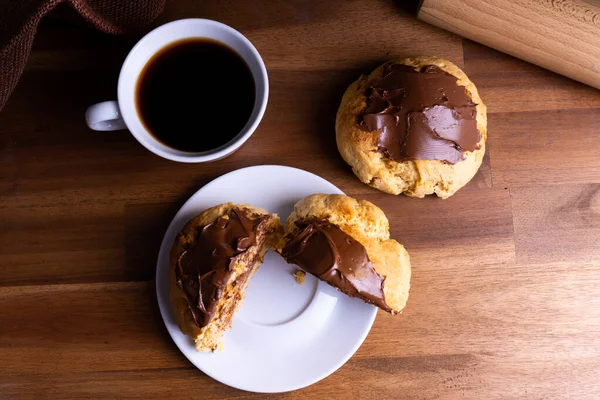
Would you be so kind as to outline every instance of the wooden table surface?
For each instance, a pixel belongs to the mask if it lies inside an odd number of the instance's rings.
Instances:
[[[210,164],[187,165],[164,160],[148,152],[126,132],[98,133],[86,128],[83,117],[87,105],[115,98],[118,73],[123,59],[138,37],[111,37],[60,19],[47,19],[40,28],[26,71],[7,106],[0,113],[0,398],[212,398],[537,399],[600,399],[600,92],[433,27],[402,13],[392,1],[188,0],[170,3],[158,23],[186,17],[217,18],[243,32],[261,52],[269,72],[271,96],[265,117],[253,137],[232,157]],[[298,392],[266,396],[239,391],[212,380],[189,363],[172,342],[158,313],[154,277],[158,246],[171,219],[186,199],[210,180],[235,169],[258,164],[281,164],[308,170],[334,183],[349,195],[373,201],[389,215],[393,237],[405,245],[412,257],[413,275],[409,303],[403,315],[392,317],[380,312],[364,344],[342,368],[324,380]],[[358,75],[393,57],[422,54],[443,56],[462,66],[478,87],[489,111],[489,146],[483,166],[470,184],[449,199],[395,197],[360,184],[336,152],[333,123],[342,92]]]

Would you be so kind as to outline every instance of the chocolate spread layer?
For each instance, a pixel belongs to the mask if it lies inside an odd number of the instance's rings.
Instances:
[[[380,131],[377,141],[378,150],[388,158],[400,162],[411,160],[440,160],[450,164],[454,164],[464,159],[464,153],[473,151],[480,148],[481,134],[477,128],[476,115],[476,105],[470,99],[464,87],[457,84],[457,78],[434,65],[425,66],[418,70],[406,65],[389,63],[384,66],[382,78],[375,80],[367,91],[367,107],[359,122],[361,127],[369,131]]]
[[[185,295],[193,320],[198,327],[207,326],[214,314],[219,301],[233,272],[235,258],[255,244],[260,222],[265,218],[252,219],[240,209],[234,208],[227,214],[219,217],[212,223],[198,228],[195,243],[180,255],[175,270],[177,284]]]
[[[337,226],[324,219],[303,219],[295,221],[296,226],[301,230],[291,239],[283,249],[281,253],[288,263],[296,264],[308,272],[327,282],[350,296],[360,298],[387,311],[392,311],[385,301],[384,290],[384,278],[376,272],[363,245],[344,232]]]

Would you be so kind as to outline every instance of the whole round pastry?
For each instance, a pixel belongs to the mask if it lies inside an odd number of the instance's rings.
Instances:
[[[422,198],[426,195],[435,194],[443,199],[449,197],[471,180],[481,165],[485,152],[485,144],[487,136],[487,120],[486,109],[474,85],[462,70],[449,61],[435,57],[411,57],[384,63],[367,76],[362,76],[348,87],[344,95],[336,119],[336,138],[339,151],[361,181],[384,192]]]
[[[287,220],[287,229],[280,245],[280,252],[287,262],[295,264],[352,297],[357,297],[368,303],[376,305],[385,311],[395,314],[401,311],[406,304],[409,292],[411,272],[409,255],[402,245],[390,238],[388,220],[382,210],[370,202],[343,195],[314,194],[301,200],[294,206],[294,210]]]

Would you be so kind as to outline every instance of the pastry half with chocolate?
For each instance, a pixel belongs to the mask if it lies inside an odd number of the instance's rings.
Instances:
[[[409,292],[411,272],[409,256],[404,247],[396,241],[390,238],[388,220],[382,210],[368,201],[355,199],[344,195],[336,195],[314,194],[303,199],[294,206],[294,211],[287,220],[287,229],[280,245],[280,252],[287,262],[295,264],[350,296],[359,298],[392,314],[400,312],[406,304]]]
[[[419,197],[431,194],[446,198],[452,195],[471,180],[481,165],[485,152],[485,144],[487,136],[487,118],[486,109],[475,86],[461,69],[447,60],[435,57],[411,57],[385,63],[366,76],[362,76],[348,88],[343,97],[336,119],[336,138],[339,151],[361,181],[384,192]]]
[[[172,248],[170,259],[170,299],[178,325],[183,333],[193,337],[197,351],[217,351],[220,347],[221,338],[224,331],[230,328],[232,317],[240,306],[249,281],[262,262],[267,251],[277,245],[283,235],[283,228],[278,217],[263,210],[249,205],[235,205],[228,203],[209,208],[188,222],[178,235]]]

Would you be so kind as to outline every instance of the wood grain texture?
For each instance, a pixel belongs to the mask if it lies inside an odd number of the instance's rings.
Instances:
[[[479,90],[485,92],[485,104],[492,110],[493,114],[513,112],[549,111],[553,110],[560,111],[578,109],[593,109],[600,108],[600,98],[596,89],[562,77],[552,72],[515,58],[509,57],[499,51],[492,51],[477,43],[466,41],[464,45],[464,57],[468,60],[469,76],[477,85]]]
[[[600,89],[600,43],[598,39],[600,32],[600,5],[597,1],[575,0],[507,0],[490,2],[485,0],[425,0],[418,14],[419,18],[432,24],[546,68]]]
[[[208,165],[186,165],[163,160],[148,152],[125,132],[99,133],[87,130],[82,115],[88,104],[114,98],[119,67],[137,37],[110,37],[87,29],[84,25],[49,19],[42,24],[26,72],[0,117],[0,399],[44,399],[122,398],[285,399],[600,399],[600,169],[600,92],[591,88],[448,33],[401,13],[392,1],[204,1],[172,1],[158,23],[185,17],[213,18],[232,25],[250,38],[260,51],[269,69],[271,96],[263,122],[249,141],[235,155]],[[349,194],[378,204],[390,218],[392,235],[407,247],[413,263],[412,286],[407,308],[398,318],[380,313],[366,341],[346,365],[325,380],[296,392],[269,396],[238,391],[218,383],[194,368],[172,343],[158,313],[153,282],[158,246],[171,219],[190,195],[212,179],[237,168],[268,163],[298,167],[320,175]],[[388,58],[427,53],[445,57],[462,66],[478,87],[489,110],[489,151],[480,170],[471,183],[448,200],[388,196],[360,183],[337,154],[333,130],[335,114],[346,85]]]

